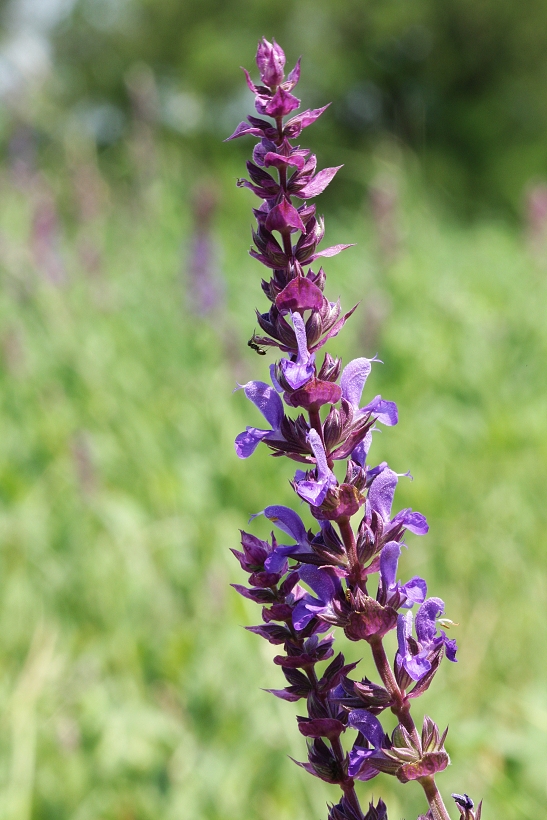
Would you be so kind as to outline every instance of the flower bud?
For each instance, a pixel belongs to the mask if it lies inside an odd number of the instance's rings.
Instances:
[[[284,76],[285,55],[281,47],[274,41],[271,43],[262,37],[262,42],[259,42],[256,57],[256,61],[263,84],[270,88],[274,88],[282,83]]]

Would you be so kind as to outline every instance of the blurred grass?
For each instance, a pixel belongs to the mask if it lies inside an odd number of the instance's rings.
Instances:
[[[239,627],[259,619],[259,609],[237,597],[227,584],[243,580],[229,553],[249,515],[270,503],[294,503],[288,481],[293,467],[260,451],[248,463],[236,460],[233,437],[258,418],[241,393],[231,394],[235,381],[266,377],[269,360],[255,357],[245,344],[253,329],[253,307],[262,304],[259,265],[247,256],[252,198],[232,185],[241,168],[225,166],[214,236],[222,248],[228,298],[208,321],[190,315],[186,272],[191,220],[188,192],[193,182],[191,161],[165,153],[157,174],[140,187],[105,189],[101,208],[87,224],[75,218],[73,180],[65,167],[47,179],[62,214],[58,248],[67,281],[52,285],[31,251],[36,183],[16,186],[8,171],[2,171],[0,210],[1,433],[0,440],[0,817],[15,820],[261,819],[325,816],[325,803],[338,795],[291,764],[288,754],[302,760],[305,748],[293,722],[294,709],[259,690],[282,684],[270,648]],[[379,163],[399,180],[402,196],[399,218],[400,250],[392,262],[382,258],[369,212],[327,214],[327,244],[356,240],[359,245],[327,263],[328,293],[349,304],[365,297],[355,317],[332,349],[345,358],[379,353],[385,365],[376,365],[367,391],[398,401],[400,426],[376,435],[371,458],[414,474],[414,481],[400,481],[396,507],[412,506],[426,514],[432,529],[425,539],[411,537],[400,568],[403,579],[417,572],[428,579],[430,593],[444,598],[460,645],[459,664],[443,666],[431,691],[414,708],[451,727],[448,744],[454,765],[439,779],[444,795],[462,790],[486,801],[485,818],[538,820],[547,799],[544,766],[547,750],[546,634],[541,622],[546,603],[546,461],[546,272],[513,229],[496,222],[461,228],[426,198],[411,162]],[[391,817],[412,820],[424,809],[419,790],[381,777],[358,791],[387,796]],[[87,238],[101,255],[100,270],[86,271],[81,249]],[[349,644],[350,658],[363,657],[360,672],[372,674],[366,651]]]

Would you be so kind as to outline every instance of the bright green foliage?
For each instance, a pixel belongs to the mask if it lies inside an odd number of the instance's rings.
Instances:
[[[233,438],[249,420],[245,398],[230,391],[250,374],[250,304],[241,304],[239,285],[254,277],[258,305],[260,266],[246,256],[245,224],[249,202],[232,188],[235,173],[226,168],[216,229],[228,291],[228,309],[207,321],[189,316],[182,250],[189,245],[188,184],[191,166],[174,171],[171,162],[143,192],[111,191],[91,226],[67,218],[60,249],[68,276],[65,286],[52,286],[38,269],[28,248],[34,194],[13,189],[6,173],[2,178],[0,315],[2,351],[0,388],[0,803],[5,820],[287,820],[322,816],[331,792],[296,768],[286,756],[303,757],[303,741],[294,730],[291,708],[259,690],[282,685],[260,641],[240,628],[257,615],[227,584],[239,575],[227,548],[237,546],[237,528],[266,503],[294,503],[287,464],[258,451],[252,475],[233,453]],[[415,482],[400,481],[397,503],[424,511],[432,528],[426,539],[413,539],[400,575],[425,574],[446,604],[460,647],[460,664],[440,669],[436,689],[424,697],[423,709],[457,728],[447,741],[453,764],[446,774],[447,792],[466,790],[485,801],[485,818],[538,820],[547,800],[544,763],[547,756],[546,633],[540,618],[547,604],[546,567],[547,391],[545,385],[547,276],[519,239],[500,223],[461,229],[440,215],[418,192],[402,204],[401,249],[396,261],[382,264],[370,220],[327,214],[328,244],[358,238],[359,246],[328,262],[329,277],[346,304],[364,300],[336,353],[382,357],[372,376],[374,387],[397,402],[401,421],[386,437],[376,436],[371,460],[387,459],[402,474],[411,464]],[[425,809],[418,794],[385,778],[390,816],[412,819]],[[102,254],[102,271],[86,274],[78,250],[87,231]],[[74,210],[64,170],[54,183],[68,215]],[[383,326],[375,335],[363,325],[366,316]],[[270,355],[257,362],[266,373]]]

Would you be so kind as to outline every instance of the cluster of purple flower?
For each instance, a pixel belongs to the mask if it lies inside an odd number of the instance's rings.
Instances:
[[[283,650],[273,661],[281,667],[288,685],[271,693],[287,701],[305,700],[308,714],[297,719],[300,732],[309,740],[308,761],[298,764],[324,781],[341,786],[341,802],[330,807],[329,820],[386,820],[386,806],[381,800],[364,815],[355,792],[354,780],[368,781],[381,772],[396,776],[402,782],[419,781],[429,802],[427,820],[450,819],[435,783],[435,774],[448,766],[445,737],[427,716],[419,733],[410,714],[411,701],[428,689],[444,656],[455,662],[457,645],[443,630],[444,601],[427,595],[426,580],[415,576],[404,584],[397,580],[398,562],[406,530],[421,536],[429,530],[423,514],[407,509],[391,513],[399,476],[384,462],[373,468],[366,462],[376,424],[395,425],[398,420],[396,405],[377,396],[361,407],[361,396],[375,359],[357,358],[341,369],[341,361],[326,353],[320,366],[315,359],[320,348],[340,331],[353,311],[343,314],[339,302],[331,302],[324,296],[325,272],[308,268],[317,258],[333,256],[349,246],[339,245],[318,251],[324,232],[323,220],[307,201],[321,193],[337,173],[337,167],[316,171],[316,158],[309,150],[290,143],[326,109],[307,110],[283,121],[301,105],[292,92],[300,75],[300,61],[285,79],[285,55],[279,46],[264,39],[258,46],[257,61],[262,85],[255,85],[245,70],[258,114],[241,123],[229,139],[249,135],[260,139],[247,166],[249,177],[237,183],[251,189],[263,202],[254,212],[257,223],[251,255],[273,272],[261,285],[272,306],[257,317],[263,335],[254,335],[249,344],[261,353],[270,345],[286,355],[270,367],[270,384],[256,380],[240,386],[268,423],[266,429],[249,427],[235,439],[237,456],[247,459],[262,441],[275,455],[287,457],[307,467],[297,470],[291,483],[298,497],[308,504],[318,531],[308,530],[295,510],[282,506],[267,506],[262,513],[291,543],[279,543],[274,532],[267,542],[242,531],[242,551],[234,551],[244,571],[249,574],[249,586],[234,585],[240,594],[262,605],[262,624],[247,628]],[[334,653],[331,626],[340,626],[350,640],[368,642],[381,683],[349,677],[357,665]],[[464,820],[479,820],[481,812],[466,795],[452,795]],[[392,665],[382,644],[385,634],[396,631],[399,645]],[[389,738],[377,715],[391,709],[399,723]],[[340,738],[349,729],[358,732],[349,752],[345,751]],[[333,470],[335,460],[347,461],[345,479],[340,483]],[[286,415],[284,406],[304,411],[295,418]],[[360,514],[360,523],[354,528],[351,518]],[[318,672],[318,664],[330,660],[330,664]]]

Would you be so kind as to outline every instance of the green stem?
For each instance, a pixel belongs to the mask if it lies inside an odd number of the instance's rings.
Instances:
[[[360,820],[364,820],[363,813],[356,792],[353,778],[346,776],[343,782],[339,784],[347,800],[351,804]],[[337,759],[342,766],[346,756],[341,742],[339,736],[337,738],[330,740],[331,747],[334,754]],[[318,681],[314,667],[306,669],[306,671],[309,679],[318,697],[325,701],[327,695],[319,695],[317,688]]]
[[[357,568],[359,564],[355,536],[349,518],[340,518],[337,522],[348,557],[350,570],[350,576],[353,569]]]
[[[415,725],[410,713],[409,703],[403,690],[400,689],[388,660],[381,638],[374,638],[369,641],[376,667],[384,685],[392,698],[392,703],[391,710],[397,717],[400,722],[411,736],[418,749],[421,749],[421,742]]]
[[[436,785],[434,775],[428,775],[430,776],[418,779],[423,788],[434,820],[451,820],[450,816],[445,806],[441,795]]]

